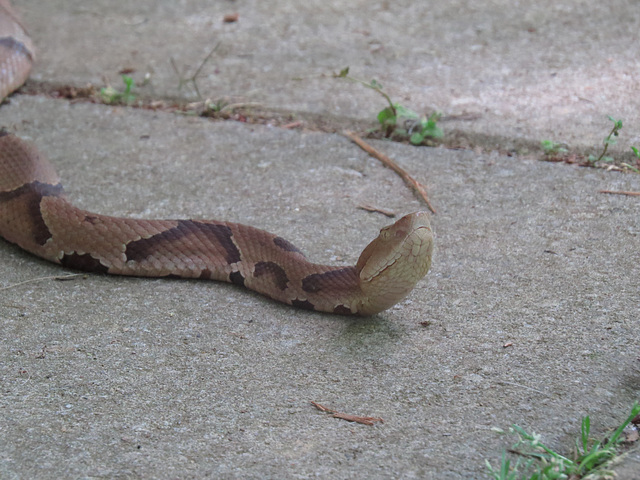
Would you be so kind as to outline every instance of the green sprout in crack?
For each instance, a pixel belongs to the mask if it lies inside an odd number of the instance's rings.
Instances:
[[[549,157],[560,155],[568,152],[568,146],[564,143],[560,143],[549,140],[541,140],[541,146],[545,155]]]
[[[408,126],[408,130],[397,128],[395,133],[402,136],[405,134],[410,135],[409,140],[413,145],[420,145],[424,142],[425,138],[441,138],[443,134],[442,130],[435,123],[441,118],[441,114],[438,112],[433,112],[428,118],[424,116],[418,119],[417,116],[405,117],[411,121],[407,122]],[[414,114],[416,113],[408,109],[406,113]]]
[[[600,155],[597,158],[593,155],[589,155],[588,160],[587,159],[589,165],[594,166],[601,161],[608,163],[612,163],[613,159],[612,157],[606,155],[609,145],[614,145],[618,141],[614,137],[618,137],[619,133],[623,126],[622,124],[622,120],[615,120],[612,116],[608,116],[609,120],[613,122],[614,126],[608,136],[604,138],[603,143],[603,149]]]
[[[593,440],[590,436],[590,417],[586,416],[582,419],[580,437],[576,440],[574,453],[571,458],[560,454],[541,442],[541,435],[529,434],[521,427],[513,425],[510,431],[518,435],[519,441],[508,451],[522,457],[512,464],[503,450],[499,468],[495,469],[487,459],[485,462],[490,478],[494,480],[560,480],[586,478],[593,479],[604,479],[613,478],[611,467],[616,458],[620,456],[620,445],[623,440],[622,435],[624,430],[640,413],[640,404],[635,402],[628,417],[612,434],[601,442]],[[525,463],[522,458],[528,458]]]
[[[121,92],[110,86],[101,88],[100,95],[103,102],[110,105],[117,104],[129,104],[135,102],[135,95],[132,93],[135,83],[132,77],[126,75],[122,75],[122,79],[125,86],[125,90]]]
[[[422,145],[427,138],[441,138],[443,134],[442,130],[437,126],[437,122],[440,118],[442,114],[436,112],[427,117],[421,116],[413,110],[409,109],[398,103],[394,103],[388,94],[383,90],[383,86],[374,79],[368,82],[349,76],[349,67],[346,67],[337,74],[333,74],[335,78],[344,78],[348,80],[362,85],[367,88],[374,90],[384,98],[389,105],[378,113],[377,119],[383,134],[386,138],[397,137],[407,139],[414,145]]]
[[[640,150],[634,146],[630,146],[631,149],[634,153],[636,157],[636,163],[639,167],[640,165]],[[623,166],[631,170],[636,173],[640,173],[640,169],[631,165],[626,163],[622,163]]]
[[[229,104],[230,103],[223,99],[218,99],[207,104],[207,107],[210,112],[215,113],[220,113],[225,107],[229,105]]]

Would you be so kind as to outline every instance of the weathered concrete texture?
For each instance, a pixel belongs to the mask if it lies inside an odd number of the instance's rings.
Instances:
[[[445,149],[414,148],[379,142],[376,146],[389,152],[427,184],[439,213],[433,219],[438,238],[433,271],[404,304],[374,318],[356,320],[292,310],[227,284],[89,276],[65,282],[45,280],[3,290],[0,309],[3,325],[1,371],[3,390],[2,476],[213,477],[291,476],[472,478],[484,471],[483,458],[496,459],[506,442],[489,429],[516,422],[541,434],[560,449],[569,445],[583,413],[592,414],[599,432],[621,420],[638,392],[638,293],[640,216],[637,200],[597,194],[599,188],[639,189],[640,177]],[[206,121],[140,111],[19,97],[3,108],[3,121],[48,151],[76,204],[105,213],[151,217],[213,217],[242,220],[285,235],[315,259],[350,263],[387,220],[355,208],[364,201],[400,212],[418,209],[419,204],[395,176],[341,137]],[[3,287],[64,272],[4,244],[0,269]],[[386,424],[374,427],[345,423],[313,410],[310,400],[350,413],[382,417]]]
[[[179,78],[170,63],[171,56],[183,77],[191,76],[214,46],[220,42],[219,49],[202,70],[197,83],[204,98],[230,97],[237,100],[259,102],[268,107],[372,119],[385,105],[384,100],[368,89],[329,78],[331,73],[350,65],[353,77],[379,80],[394,100],[422,112],[438,110],[454,118],[446,123],[447,129],[487,136],[488,147],[502,149],[520,139],[537,143],[544,139],[569,142],[575,148],[598,146],[610,127],[607,115],[625,119],[627,132],[619,150],[630,154],[629,145],[639,142],[640,109],[637,104],[637,53],[640,49],[640,15],[636,2],[625,0],[579,2],[546,0],[533,3],[497,0],[436,2],[430,1],[268,1],[144,1],[114,4],[108,0],[52,2],[25,0],[19,4],[41,53],[33,78],[83,86],[87,81],[101,86],[105,79],[120,86],[118,71],[132,67],[139,84],[148,72],[151,82],[145,90],[158,94],[195,98],[193,90],[178,90]],[[222,23],[223,15],[238,12],[238,23]]]
[[[353,319],[290,309],[228,284],[86,275],[63,282],[45,278],[69,273],[0,241],[0,478],[483,478],[485,457],[495,462],[514,441],[490,430],[518,423],[564,453],[571,449],[583,415],[591,414],[595,436],[622,422],[640,391],[638,286],[640,282],[640,203],[636,198],[598,194],[599,189],[640,190],[640,176],[467,151],[411,147],[387,142],[373,142],[425,183],[438,213],[432,219],[438,242],[432,271],[405,302],[370,319]],[[315,76],[350,64],[354,75],[379,78],[402,103],[419,108],[437,107],[449,114],[480,114],[451,126],[511,139],[551,137],[587,145],[605,135],[608,112],[625,119],[624,138],[633,143],[638,112],[635,80],[638,14],[632,2],[568,2],[513,6],[512,2],[250,2],[139,2],[114,6],[112,2],[24,2],[19,5],[41,51],[34,78],[44,82],[100,83],[103,75],[114,81],[123,66],[153,72],[151,86],[158,96],[179,94],[167,56],[193,71],[217,40],[223,42],[214,62],[206,66],[199,86],[206,96],[232,96],[298,110],[369,118],[379,106],[371,91]],[[389,219],[357,208],[366,203],[403,213],[425,208],[397,177],[341,136],[204,120],[171,114],[16,95],[0,108],[0,125],[36,142],[56,166],[70,197],[80,206],[106,214],[166,218],[218,218],[251,224],[283,235],[319,262],[350,264]],[[385,423],[370,427],[334,419],[312,408],[311,400],[346,413],[384,418]],[[636,479],[640,457],[636,451],[619,469],[619,479]],[[238,24],[223,25],[222,14],[239,11]]]

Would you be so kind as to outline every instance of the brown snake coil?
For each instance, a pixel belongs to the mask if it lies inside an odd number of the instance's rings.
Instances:
[[[311,263],[297,248],[283,238],[249,226],[227,222],[203,220],[147,220],[109,217],[75,208],[66,198],[53,167],[35,147],[4,130],[0,130],[0,236],[39,257],[75,269],[121,275],[212,279],[239,284],[286,304],[308,309],[343,314],[371,315],[386,309],[404,299],[430,268],[433,245],[433,236],[426,211],[413,213],[382,229],[379,236],[365,248],[355,266],[337,267]],[[6,0],[0,0],[0,100],[25,82],[34,59],[34,50],[29,37]]]

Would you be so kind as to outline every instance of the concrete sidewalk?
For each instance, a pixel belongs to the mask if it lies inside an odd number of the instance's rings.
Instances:
[[[384,105],[369,89],[321,76],[349,65],[354,76],[378,79],[395,99],[418,111],[440,110],[451,119],[441,126],[478,149],[417,148],[390,142],[372,142],[426,184],[438,214],[432,218],[438,245],[432,271],[403,304],[370,319],[352,319],[291,309],[230,285],[207,282],[139,279],[86,275],[62,282],[44,278],[69,273],[0,242],[0,478],[485,478],[484,458],[495,462],[514,441],[492,431],[516,422],[562,452],[570,452],[583,415],[590,414],[596,436],[621,423],[638,395],[640,203],[636,198],[598,194],[598,189],[640,190],[640,175],[540,162],[523,151],[543,139],[565,141],[580,151],[596,148],[609,128],[608,113],[625,121],[615,155],[640,144],[637,84],[640,15],[632,2],[555,2],[515,7],[508,2],[343,2],[140,2],[124,4],[24,0],[17,5],[40,50],[33,86],[103,84],[103,76],[119,87],[118,70],[134,67],[137,84],[150,72],[144,95],[195,101],[194,92],[180,88],[168,58],[192,74],[214,45],[221,44],[197,82],[204,98],[260,103],[265,111],[315,113],[340,122],[371,120]],[[0,125],[36,142],[56,166],[70,197],[81,207],[113,215],[166,218],[216,218],[250,224],[282,235],[319,262],[350,265],[388,219],[357,208],[369,203],[400,214],[424,208],[399,179],[340,135],[232,122],[213,122],[197,117],[16,94],[0,108]],[[376,427],[349,423],[316,411],[311,400],[349,414],[384,418]],[[619,479],[638,479],[640,457],[636,451],[618,467]],[[223,14],[239,12],[238,23],[223,24]]]

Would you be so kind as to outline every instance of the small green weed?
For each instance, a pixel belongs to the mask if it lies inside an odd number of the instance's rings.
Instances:
[[[361,84],[365,87],[374,90],[386,99],[388,106],[379,112],[377,116],[378,121],[383,134],[386,138],[397,137],[404,139],[408,139],[413,145],[422,145],[427,138],[441,138],[444,132],[437,126],[437,122],[440,118],[442,114],[436,112],[427,117],[421,116],[413,110],[409,109],[398,103],[394,103],[386,92],[384,92],[382,85],[374,79],[368,82],[349,76],[349,67],[346,67],[337,74],[333,74],[335,78],[344,78],[350,81]]]
[[[417,145],[421,145],[427,137],[436,138],[441,138],[443,134],[442,130],[435,124],[441,117],[441,113],[435,112],[428,117],[424,116],[414,123],[411,127],[408,133],[411,135],[409,139],[412,144]],[[397,128],[396,133],[403,131]]]
[[[560,480],[584,478],[597,479],[613,478],[614,473],[610,470],[612,461],[618,454],[618,449],[623,431],[640,412],[640,404],[635,402],[628,417],[615,431],[610,437],[600,442],[590,439],[590,417],[586,416],[582,420],[580,437],[576,440],[575,451],[572,460],[554,451],[540,441],[540,435],[530,434],[515,424],[509,431],[518,435],[519,440],[510,451],[529,459],[525,464],[519,460],[513,465],[503,452],[499,468],[495,470],[487,459],[485,463],[491,479],[498,480]]]
[[[100,97],[105,104],[129,104],[135,102],[135,95],[132,93],[135,83],[132,77],[126,75],[122,75],[122,79],[125,85],[125,90],[121,92],[110,86],[101,88],[100,93]]]
[[[631,148],[631,149],[634,153],[636,157],[636,163],[639,167],[640,165],[640,150],[634,146],[629,147]],[[640,174],[640,170],[639,168],[626,163],[622,163],[623,166],[635,172]]]
[[[207,107],[211,113],[220,113],[225,107],[229,105],[229,104],[226,100],[222,99],[218,99],[207,104]]]
[[[613,122],[614,126],[608,136],[604,138],[603,143],[604,148],[599,156],[589,155],[588,159],[587,161],[589,165],[594,166],[599,162],[602,161],[610,164],[613,160],[613,158],[605,155],[609,146],[615,144],[617,140],[611,137],[618,137],[619,133],[623,126],[622,120],[615,120],[612,116],[608,116],[609,120]]]
[[[555,156],[569,152],[568,151],[568,146],[564,143],[560,143],[549,140],[541,140],[541,146],[546,156]]]

